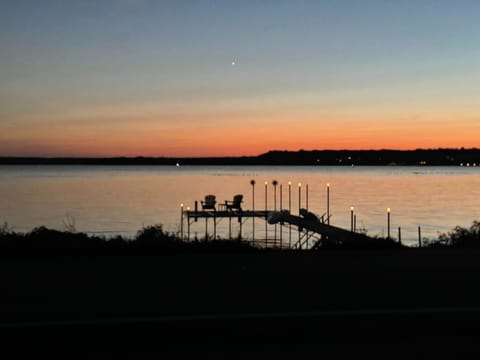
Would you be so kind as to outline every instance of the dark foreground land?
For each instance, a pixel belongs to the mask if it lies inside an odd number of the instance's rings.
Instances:
[[[352,242],[311,251],[273,250],[258,249],[242,241],[225,240],[185,242],[155,226],[142,229],[134,239],[89,237],[85,234],[37,228],[26,234],[13,233],[6,224],[0,230],[0,352],[11,351],[22,356],[25,352],[46,353],[49,358],[57,354],[65,358],[80,357],[115,358],[121,355],[132,359],[204,354],[224,358],[269,357],[280,355],[307,357],[310,353],[354,356],[377,354],[383,358],[428,357],[446,354],[456,356],[473,352],[479,353],[480,333],[480,223],[475,221],[469,229],[459,227],[420,248],[406,248],[390,239],[372,239],[362,243]]]
[[[475,345],[480,339],[480,249],[431,248],[421,249],[302,251],[223,253],[185,253],[149,256],[87,256],[63,255],[41,256],[2,256],[0,262],[0,280],[2,291],[0,299],[0,340],[3,349],[12,349],[20,354],[25,351],[64,353],[70,358],[74,355],[93,351],[102,359],[120,355],[133,358],[153,358],[157,355],[207,354],[228,358],[244,358],[248,356],[299,355],[330,353],[341,355],[376,354],[386,358],[423,357],[448,354],[455,355],[479,351]]]

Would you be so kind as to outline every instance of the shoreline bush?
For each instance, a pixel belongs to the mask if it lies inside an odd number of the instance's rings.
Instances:
[[[260,248],[245,240],[239,239],[230,240],[226,239],[196,239],[189,241],[183,240],[173,233],[165,232],[162,225],[153,225],[141,228],[133,238],[125,238],[121,236],[110,238],[78,232],[64,231],[49,229],[43,226],[38,227],[27,233],[14,232],[5,222],[0,228],[0,256],[15,254],[37,255],[74,254],[85,255],[155,255],[181,253],[203,253],[212,252],[231,253],[280,251],[280,249],[273,248]],[[438,239],[423,242],[425,248],[480,248],[480,221],[474,221],[470,228],[456,227],[450,232],[439,235]],[[381,250],[410,248],[400,244],[394,240],[374,236],[367,241],[325,245],[318,247],[319,251],[342,250]]]

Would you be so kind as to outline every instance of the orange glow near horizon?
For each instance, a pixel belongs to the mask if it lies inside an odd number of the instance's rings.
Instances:
[[[480,125],[474,125],[467,129],[459,128],[454,121],[435,126],[420,123],[404,125],[398,124],[380,124],[370,121],[366,127],[352,122],[331,120],[326,122],[322,121],[318,123],[293,121],[288,122],[249,124],[244,126],[229,124],[214,126],[193,125],[191,129],[183,128],[142,127],[137,129],[134,124],[113,130],[99,128],[83,129],[83,131],[69,131],[52,129],[48,132],[36,131],[28,134],[19,132],[1,140],[0,155],[25,156],[100,156],[104,157],[117,156],[146,156],[189,157],[218,156],[254,156],[272,150],[300,150],[329,149],[333,150],[348,149],[352,150],[383,149],[391,149],[406,150],[420,148],[442,148],[477,147],[480,136]]]

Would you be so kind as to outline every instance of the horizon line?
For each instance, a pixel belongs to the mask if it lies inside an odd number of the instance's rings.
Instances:
[[[311,152],[378,152],[387,151],[404,152],[427,151],[474,151],[480,149],[475,147],[466,148],[462,147],[458,148],[445,148],[439,147],[437,148],[426,148],[404,149],[387,148],[377,149],[314,149],[308,150],[304,149],[292,150],[286,150],[274,149],[255,155],[230,155],[190,156],[176,156],[160,155],[156,156],[136,155],[87,156],[77,155],[72,156],[60,155],[45,156],[39,155],[0,155],[0,158],[5,159],[23,159],[27,158],[44,159],[113,159],[120,158],[133,159],[137,158],[152,159],[211,159],[234,158],[254,158],[271,153],[288,153]]]

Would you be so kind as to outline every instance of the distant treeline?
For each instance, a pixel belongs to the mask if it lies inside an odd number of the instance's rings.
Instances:
[[[427,149],[405,150],[317,150],[281,151],[275,150],[256,156],[226,157],[186,157],[182,158],[166,157],[122,157],[100,158],[65,157],[0,157],[0,164],[39,165],[163,165],[290,165],[377,165],[447,165],[456,166],[460,165],[469,166],[480,165],[480,149],[475,148],[469,149]]]

